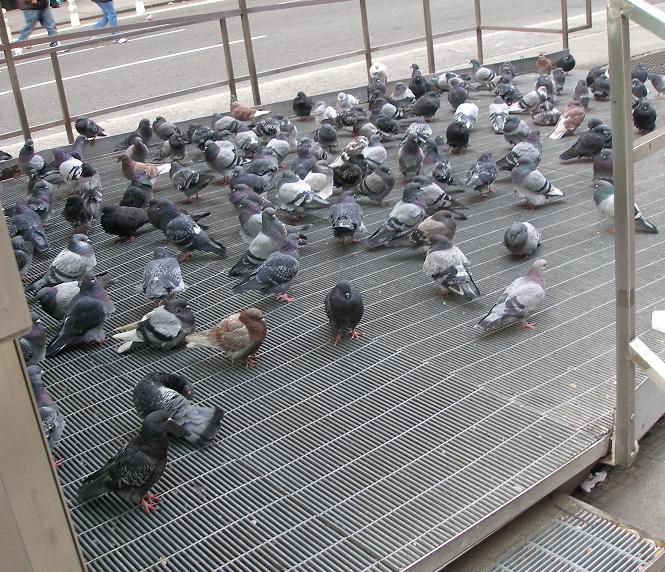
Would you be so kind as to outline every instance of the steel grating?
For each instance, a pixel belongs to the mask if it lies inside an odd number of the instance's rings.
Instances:
[[[645,537],[635,530],[613,522],[610,518],[582,507],[562,508],[558,515],[550,519],[545,526],[544,530],[508,554],[485,572],[608,572],[641,572],[663,555],[663,550],[657,542]]]
[[[369,252],[360,245],[345,249],[336,245],[324,216],[316,216],[293,291],[297,301],[285,306],[252,293],[231,297],[226,272],[243,252],[232,207],[221,188],[206,189],[196,210],[210,210],[211,234],[230,248],[227,261],[201,253],[182,266],[199,327],[210,326],[232,311],[253,303],[266,313],[270,329],[255,370],[233,367],[223,357],[208,349],[182,350],[168,354],[144,350],[118,356],[113,341],[100,348],[77,348],[45,363],[45,381],[67,418],[67,430],[56,453],[66,461],[58,471],[90,570],[266,570],[397,571],[468,531],[605,437],[610,429],[614,396],[613,241],[592,201],[590,163],[561,164],[556,157],[572,140],[550,141],[544,127],[542,171],[567,193],[567,200],[528,213],[519,207],[505,176],[490,199],[467,193],[458,197],[469,205],[469,219],[460,223],[455,241],[471,260],[483,297],[477,301],[442,300],[421,272],[423,256],[405,248]],[[80,480],[121,447],[140,422],[130,403],[133,386],[148,370],[178,371],[194,382],[198,401],[220,404],[228,413],[217,441],[201,451],[174,442],[166,471],[156,488],[164,495],[160,511],[150,517],[112,497],[78,506],[75,495]],[[483,337],[472,327],[510,281],[524,272],[530,262],[508,257],[502,244],[503,231],[513,220],[529,220],[544,230],[540,255],[548,259],[547,296],[533,332],[511,329]],[[157,231],[146,232],[130,244],[116,243],[97,227],[92,238],[101,270],[109,270],[117,280],[110,292],[117,307],[105,330],[136,320],[151,308],[136,290],[144,265],[163,238]],[[352,280],[363,292],[366,305],[362,340],[332,346],[322,301],[328,290],[342,278]],[[651,310],[663,307],[665,280],[659,270],[665,253],[663,234],[637,237],[638,332],[648,331]],[[640,162],[635,195],[645,214],[658,225],[665,225],[665,200],[659,190],[660,166],[655,158]],[[490,97],[478,93],[481,116],[466,155],[451,160],[459,178],[482,151],[493,150],[497,158],[507,151],[502,138],[491,133],[485,116]],[[94,157],[94,147],[86,149],[104,180],[104,201],[117,202],[125,187],[113,155]],[[70,233],[67,223],[55,216],[49,229],[53,254],[62,248]],[[3,181],[3,202],[10,203],[24,193],[25,181]],[[369,206],[364,209],[370,231],[385,218],[388,208]],[[434,133],[444,132],[453,114],[444,98]],[[181,200],[166,179],[157,184],[157,195]],[[590,116],[608,119],[608,104],[593,102]],[[585,71],[569,75],[563,102]],[[30,275],[37,276],[50,260],[38,260]],[[391,164],[396,165],[397,141],[388,145]],[[534,79],[526,75],[517,82],[525,91]],[[314,128],[312,124],[297,123],[302,135]],[[402,192],[399,184],[390,197],[393,203]],[[57,324],[46,317],[51,334]]]

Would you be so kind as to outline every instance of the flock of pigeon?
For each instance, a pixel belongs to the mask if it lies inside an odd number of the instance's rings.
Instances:
[[[102,180],[92,164],[84,159],[85,147],[106,134],[93,120],[82,118],[75,122],[80,135],[71,151],[55,150],[52,164],[35,152],[33,140],[26,141],[17,159],[21,173],[28,177],[27,197],[5,210],[19,273],[34,304],[33,328],[19,339],[47,438],[53,450],[64,431],[64,418],[41,381],[43,360],[77,345],[105,341],[104,321],[116,308],[106,288],[114,279],[106,273],[95,274],[96,257],[90,237],[95,219],[106,233],[131,242],[145,224],[161,231],[180,256],[160,246],[144,269],[141,291],[156,308],[112,334],[120,354],[144,346],[165,352],[181,346],[218,348],[232,361],[251,367],[269,329],[261,309],[250,307],[229,316],[210,329],[197,332],[194,312],[182,295],[187,289],[179,266],[198,251],[204,256],[227,257],[226,248],[208,234],[202,221],[210,212],[189,212],[168,199],[154,197],[153,184],[166,175],[189,204],[210,184],[226,186],[239,220],[239,232],[248,249],[228,272],[239,281],[231,290],[235,294],[256,290],[288,303],[294,299],[287,294],[300,269],[299,249],[307,244],[308,223],[303,221],[312,209],[328,209],[333,237],[345,248],[360,242],[365,230],[362,204],[384,205],[399,177],[388,168],[385,142],[399,140],[398,166],[404,187],[401,200],[394,205],[381,225],[363,242],[366,248],[406,247],[425,254],[423,273],[446,295],[453,294],[470,301],[481,296],[468,259],[453,242],[458,221],[466,220],[465,207],[453,194],[474,190],[487,197],[501,171],[509,171],[516,195],[531,210],[565,197],[538,169],[542,153],[538,126],[552,126],[551,139],[574,135],[584,124],[591,102],[610,98],[607,71],[596,67],[573,88],[571,100],[559,109],[555,105],[576,62],[571,54],[554,63],[541,54],[536,63],[538,77],[532,91],[523,95],[514,83],[515,67],[507,62],[495,71],[473,60],[470,76],[449,72],[427,79],[414,63],[410,82],[396,82],[388,96],[387,68],[378,62],[372,66],[366,107],[350,94],[340,92],[334,105],[298,93],[292,103],[295,117],[315,120],[312,136],[300,136],[290,118],[252,109],[232,100],[230,114],[214,114],[211,125],[190,125],[186,133],[162,117],[146,119],[116,147],[118,164],[129,184],[118,205],[102,203]],[[214,439],[223,417],[222,408],[192,404],[193,387],[182,375],[151,371],[136,386],[133,393],[135,409],[144,420],[140,433],[97,471],[85,478],[78,494],[82,502],[112,492],[149,512],[159,499],[149,491],[165,470],[169,436],[182,437],[198,448]],[[515,323],[532,329],[529,319],[544,300],[545,259],[537,259],[525,275],[514,280],[476,326],[486,333]],[[603,215],[613,218],[611,127],[592,118],[560,160],[593,159],[594,200]],[[487,116],[494,132],[504,138],[509,149],[498,162],[485,152],[471,164],[465,181],[455,180],[448,155],[464,153],[480,113],[469,93],[493,93]],[[347,280],[336,285],[323,301],[337,344],[347,335],[357,339],[364,309],[362,293]],[[48,224],[57,200],[62,201],[62,217],[73,227],[70,242],[52,261],[43,277],[28,279],[33,255],[44,255],[49,251]],[[646,99],[648,79],[660,97],[665,91],[665,79],[638,66],[633,70],[634,122],[641,134],[655,129],[656,113]],[[513,256],[533,256],[540,243],[540,230],[528,222],[514,222],[505,231],[504,244]],[[440,107],[444,93],[455,115],[444,133],[435,135],[430,124]],[[59,330],[49,341],[39,311],[61,321]],[[636,229],[656,234],[657,230],[635,205]],[[187,154],[202,154],[206,169],[196,170]],[[343,148],[337,143],[340,135],[353,136]],[[155,137],[162,142],[157,149],[149,147]]]

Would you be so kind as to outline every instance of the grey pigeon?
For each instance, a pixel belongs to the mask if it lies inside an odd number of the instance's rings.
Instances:
[[[403,140],[407,137],[409,133],[413,132],[416,136],[419,143],[424,143],[431,137],[433,132],[431,127],[427,124],[423,118],[418,118],[407,127]]]
[[[61,283],[79,279],[86,270],[91,270],[96,264],[96,259],[94,251],[87,236],[80,234],[75,234],[71,238],[67,246],[55,257],[44,276],[31,284],[26,288],[26,292],[34,292],[45,286],[53,286]]]
[[[540,104],[548,98],[547,88],[545,86],[541,86],[526,94],[516,102],[509,106],[509,113],[514,114],[528,114]]]
[[[645,66],[641,63],[637,63],[631,70],[631,79],[638,79],[641,83],[645,83],[648,78],[648,71]]]
[[[189,442],[198,447],[204,446],[213,440],[219,429],[224,412],[219,406],[211,406],[197,405],[191,402],[193,395],[193,386],[183,376],[166,372],[149,372],[136,385],[133,391],[133,403],[139,415],[144,419],[153,412],[160,410],[167,412],[171,420],[185,430],[184,438]]]
[[[480,293],[471,273],[470,262],[460,249],[451,242],[446,236],[435,235],[431,237],[431,244],[423,265],[423,272],[438,285],[443,295],[452,292],[470,301],[479,297]]]
[[[611,183],[613,182],[613,158],[612,151],[608,149],[603,149],[593,160],[593,180],[605,180]]]
[[[291,152],[291,145],[286,134],[280,134],[271,139],[266,145],[265,150],[268,151],[272,151],[276,156],[278,165],[281,166],[283,161]],[[331,134],[329,130],[327,134]]]
[[[472,65],[473,79],[484,87],[492,91],[498,82],[499,78],[495,72],[489,68],[481,65],[475,58],[470,61]]]
[[[639,99],[647,98],[648,90],[643,82],[636,78],[633,78],[631,83],[632,85],[632,95]]]
[[[382,165],[364,177],[357,187],[357,194],[368,199],[375,204],[383,204],[384,200],[390,193],[394,187],[395,183],[395,178],[391,175],[390,170],[387,166]]]
[[[587,126],[590,131],[602,136],[603,138],[603,148],[607,149],[611,149],[612,145],[612,130],[610,126],[601,120],[597,119],[592,119],[588,121]]]
[[[609,79],[607,75],[603,73],[597,77],[594,81],[592,88],[593,95],[594,99],[601,101],[605,101],[609,100],[610,94],[610,84]]]
[[[102,302],[89,296],[85,296],[80,298],[68,308],[58,333],[49,343],[46,349],[46,357],[53,357],[65,350],[80,344],[94,342],[101,343],[106,339],[103,327],[107,315]]]
[[[423,160],[419,171],[419,175],[427,177],[441,185],[449,186],[457,186],[459,183],[455,180],[453,171],[451,167],[447,153],[439,151],[436,141],[428,140],[426,143],[426,148]]]
[[[297,156],[292,163],[291,170],[302,179],[304,179],[314,166],[318,160],[311,150],[311,146],[307,145],[300,145],[297,150]]]
[[[148,415],[144,420],[139,434],[131,440],[99,469],[86,477],[78,491],[78,498],[81,503],[112,492],[132,505],[140,505],[146,513],[157,508],[158,495],[148,492],[160,478],[166,466],[168,449],[168,434],[181,437],[188,433],[165,411],[159,410]]]
[[[140,120],[139,124],[136,130],[128,135],[128,136],[115,147],[115,151],[126,150],[133,142],[133,138],[139,136],[145,145],[149,145],[153,134],[153,131],[149,120],[144,118]]]
[[[415,134],[410,133],[400,145],[398,153],[398,160],[400,171],[405,180],[416,175],[419,171],[423,162],[424,156],[422,151],[419,145]]]
[[[169,139],[163,143],[154,159],[156,161],[167,159],[178,161],[182,161],[186,155],[186,142],[180,134],[176,133],[169,137]]]
[[[83,198],[86,205],[92,214],[93,218],[98,218],[100,208],[102,199],[102,183],[101,178],[94,168],[87,163],[83,163],[80,176],[75,182],[74,187],[72,192],[78,194]]]
[[[182,192],[187,197],[185,202],[191,202],[193,197],[199,198],[199,192],[205,188],[214,179],[213,175],[206,173],[201,173],[185,167],[174,159],[171,163],[170,177],[173,185],[177,190]]]
[[[443,190],[440,186],[424,176],[419,175],[414,178],[412,182],[419,185],[422,199],[425,206],[425,215],[429,216],[440,210],[449,210],[464,209],[465,207],[451,196],[447,191]]]
[[[358,242],[358,238],[366,229],[363,223],[363,214],[362,207],[355,200],[353,191],[348,190],[343,192],[338,203],[330,207],[330,219],[332,223],[333,234],[340,244],[345,245],[355,242]]]
[[[52,213],[52,204],[55,187],[51,184],[44,180],[40,180],[35,182],[25,199],[25,204],[34,211],[39,216],[45,229]]]
[[[593,185],[595,188],[593,199],[599,212],[610,219],[614,219],[614,189],[611,182],[604,180],[598,180]],[[657,234],[658,230],[656,226],[645,218],[636,203],[634,206],[635,230],[641,232],[653,234]],[[614,233],[614,227],[613,225],[608,228],[608,232]]]
[[[35,313],[31,313],[32,323],[31,329],[19,338],[19,343],[26,366],[37,364],[43,360],[45,356],[46,343],[47,339],[45,328],[41,320]]]
[[[565,197],[564,193],[553,185],[541,172],[536,169],[532,161],[525,158],[520,158],[517,164],[512,170],[511,175],[514,189],[520,199],[526,199],[526,206],[530,206],[533,208],[543,205],[551,199]]]
[[[249,160],[238,154],[232,143],[224,141],[208,141],[205,144],[204,159],[212,171],[221,173],[226,176],[229,176],[234,168],[243,164]]]
[[[290,302],[295,299],[286,293],[299,271],[299,264],[298,247],[299,237],[295,234],[288,234],[279,251],[273,253],[257,268],[251,274],[231,289],[234,294],[238,294],[252,290],[259,290],[265,293],[276,293],[278,301]]]
[[[536,89],[542,86],[546,88],[547,94],[547,99],[553,102],[556,101],[557,87],[553,77],[548,74],[540,74],[540,75],[536,82]]]
[[[492,331],[503,327],[521,322],[523,328],[534,328],[535,324],[528,321],[531,316],[538,308],[544,299],[545,295],[543,280],[547,265],[545,259],[537,259],[530,267],[526,276],[517,278],[506,289],[498,301],[480,321],[476,327],[485,331]]]
[[[76,120],[75,123],[75,127],[76,131],[87,139],[94,141],[98,136],[103,137],[107,135],[102,128],[94,121],[90,119],[84,117]]]
[[[565,71],[560,67],[555,67],[552,72],[552,77],[554,81],[556,88],[556,93],[561,94],[565,86],[565,82],[566,78]]]
[[[481,198],[483,198],[490,192],[494,190],[491,187],[498,175],[497,164],[493,161],[491,153],[483,153],[467,173],[467,179],[464,186],[466,188],[471,188],[480,192]]]
[[[37,291],[35,295],[40,305],[45,312],[58,320],[62,320],[74,297],[79,293],[80,289],[79,282],[75,280],[63,283],[53,286],[44,287]]]
[[[402,199],[393,208],[387,218],[382,224],[368,239],[368,248],[374,248],[387,245],[392,242],[408,237],[411,233],[425,217],[425,206],[420,187],[417,183],[409,183],[404,189]]]
[[[298,218],[304,216],[305,212],[309,210],[317,209],[329,206],[328,202],[320,197],[311,189],[310,185],[300,178],[293,172],[287,170],[282,173],[278,191],[278,196],[280,203],[280,209],[285,211],[293,215]]]
[[[45,166],[45,161],[41,155],[35,153],[34,142],[32,139],[27,139],[19,152],[18,161],[18,165],[22,173],[29,176],[33,173],[39,173]]]
[[[478,106],[470,102],[466,102],[459,105],[455,111],[454,116],[454,121],[465,125],[470,132],[473,129],[477,121],[479,111]]]
[[[27,369],[41,422],[43,431],[48,443],[51,454],[62,437],[66,423],[63,415],[59,408],[46,389],[42,379],[43,371],[41,367],[37,365],[29,365]],[[57,467],[62,463],[53,457],[53,462]]]
[[[346,280],[335,285],[327,295],[324,302],[325,309],[329,322],[335,333],[335,337],[333,341],[335,345],[341,342],[344,334],[348,333],[352,339],[358,339],[361,334],[357,327],[361,320],[364,312],[364,305],[361,292]]]
[[[331,151],[337,148],[337,139],[338,135],[336,130],[330,121],[323,121],[313,135],[315,141],[319,143],[325,150]]]
[[[39,215],[32,210],[25,202],[20,201],[15,204],[12,217],[7,221],[11,236],[21,236],[27,241],[31,242],[38,253],[43,253],[47,251],[49,247],[48,239]]]
[[[152,125],[153,132],[163,141],[168,141],[170,137],[176,134],[180,135],[180,130],[175,124],[168,122],[165,118],[161,116],[157,116],[155,120]]]
[[[591,91],[584,80],[579,80],[573,92],[572,100],[579,101],[583,106],[587,110],[592,97]]]
[[[145,163],[147,161],[149,153],[149,149],[143,141],[140,136],[135,136],[132,141],[131,145],[127,148],[126,153],[132,160]]]
[[[452,212],[444,210],[441,210],[426,218],[412,231],[410,237],[415,246],[421,246],[427,244],[434,235],[442,235],[452,241],[454,237],[457,225],[456,221]]]
[[[125,353],[138,344],[144,344],[149,348],[167,351],[174,349],[184,344],[186,336],[194,332],[196,327],[194,313],[185,300],[173,299],[146,314],[138,321],[116,329],[116,333],[112,337],[123,342],[117,349],[117,353]]]
[[[91,224],[94,218],[94,213],[83,197],[77,194],[72,194],[66,197],[64,207],[62,212],[62,216],[66,221],[70,223],[75,233],[90,235],[92,232]]]
[[[316,194],[320,199],[328,200],[333,193],[333,182],[334,176],[333,171],[326,160],[317,160],[312,169],[304,178],[304,180]]]
[[[510,106],[517,102],[522,98],[522,94],[517,86],[509,82],[510,83],[499,83],[496,87],[494,91],[495,95],[500,97]]]
[[[379,135],[374,135],[369,138],[368,145],[362,150],[362,154],[368,166],[372,168],[378,167],[384,164],[387,159],[387,152],[385,148],[381,143],[381,139]]]
[[[237,209],[241,202],[246,199],[256,204],[261,209],[265,208],[272,205],[265,194],[259,194],[255,192],[247,185],[242,183],[239,183],[231,187],[233,189],[229,195],[229,200]]]
[[[252,157],[261,150],[262,146],[257,133],[245,125],[243,124],[235,135],[235,144],[238,149],[240,149],[245,157]]]
[[[27,274],[32,263],[33,257],[34,245],[30,242],[25,240],[22,236],[19,235],[12,238],[11,242],[17,265],[19,275],[24,282],[27,278]]]
[[[508,117],[509,117],[508,106],[501,97],[497,96],[494,101],[494,102],[489,105],[489,119],[494,132],[498,134],[503,134],[504,125]]]
[[[520,256],[527,257],[532,255],[536,250],[540,244],[541,231],[528,222],[513,222],[506,230],[504,234],[504,244],[513,256]]]
[[[440,108],[440,95],[435,92],[428,92],[417,98],[410,111],[410,114],[417,117],[421,117],[425,119],[432,119]],[[464,100],[466,97],[466,90],[463,88],[459,88],[464,95]]]
[[[526,141],[518,143],[501,159],[497,163],[498,171],[508,170],[512,170],[521,157],[531,160],[536,168],[539,164],[542,156],[542,146],[540,142],[540,132],[536,130],[532,130]]]
[[[648,75],[648,78],[651,82],[659,97],[663,97],[665,94],[665,75],[652,73]]]
[[[71,299],[70,306],[75,304],[78,300],[84,297],[89,297],[93,298],[101,303],[106,316],[115,312],[115,306],[105,288],[105,284],[112,282],[105,277],[98,277],[90,271],[86,271],[81,278],[79,285],[79,292]]]
[[[503,131],[504,138],[508,144],[513,145],[526,140],[531,130],[527,124],[522,120],[515,116],[511,116],[506,119]]]
[[[593,131],[588,131],[580,134],[577,141],[568,149],[559,155],[560,160],[567,160],[581,158],[588,159],[592,159],[601,152],[604,147],[605,137]]]
[[[150,300],[155,301],[165,301],[172,298],[185,291],[187,287],[184,282],[179,264],[176,258],[164,248],[156,248],[153,254],[153,260],[148,261],[144,269],[142,289],[143,294]]]

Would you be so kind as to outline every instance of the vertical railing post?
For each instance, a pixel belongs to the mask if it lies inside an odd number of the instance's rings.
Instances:
[[[80,24],[80,17],[78,12],[77,1],[75,0],[68,0],[68,4],[70,16],[70,23],[72,27],[78,27]]]
[[[61,70],[57,53],[57,51],[53,50],[50,55],[59,99],[63,117],[64,124],[68,139],[70,144],[74,142],[74,137],[72,127],[72,122],[68,107]]]
[[[254,105],[260,105],[261,103],[258,81],[252,41],[249,20],[249,16],[247,12],[246,0],[238,0],[238,5],[241,12],[240,16],[247,62],[248,70]]]
[[[480,0],[474,0],[474,6],[476,29],[477,59],[480,63],[484,61],[483,47],[482,24],[481,8],[481,4]]]
[[[561,0],[561,15],[562,45],[564,50],[569,49],[569,44],[568,21],[568,9],[567,0]]]
[[[231,54],[229,38],[227,26],[225,17],[219,20],[220,24],[221,35],[224,53],[227,77],[229,84],[229,90],[232,97],[237,99],[237,92],[236,88],[232,57]]]
[[[368,78],[371,79],[369,71],[372,65],[371,45],[370,38],[368,17],[367,13],[366,0],[359,0],[359,6],[361,18],[361,22],[364,46],[367,72]]]
[[[435,72],[435,62],[433,41],[432,32],[432,25],[430,5],[430,0],[423,0],[423,7],[425,31],[429,73],[432,74]]]
[[[628,20],[615,6],[615,0],[610,0],[608,8],[608,44],[611,73],[610,78],[611,112],[613,132],[614,173],[615,257],[616,319],[616,402],[612,448],[612,462],[625,466],[632,463],[636,454],[635,445],[635,368],[630,356],[629,344],[635,335],[635,259],[633,166],[631,102],[629,24]]]
[[[21,91],[13,55],[10,45],[11,39],[3,16],[0,20],[0,39],[6,62],[7,70],[12,88],[14,99],[19,117],[22,132],[25,139],[30,139],[30,130],[24,102]]]
[[[585,5],[586,26],[591,27],[592,25],[592,7],[591,0],[586,0]]]

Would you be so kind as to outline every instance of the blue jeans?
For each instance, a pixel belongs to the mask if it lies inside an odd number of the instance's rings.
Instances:
[[[20,33],[18,39],[20,41],[26,39],[37,22],[38,20],[47,31],[49,37],[57,34],[55,21],[51,12],[50,7],[47,7],[41,10],[23,10],[25,20],[25,24]]]
[[[117,27],[117,18],[115,9],[112,0],[108,0],[106,1],[95,1],[102,11],[102,16],[92,27],[93,29],[97,29],[104,28],[108,24],[109,27]]]

